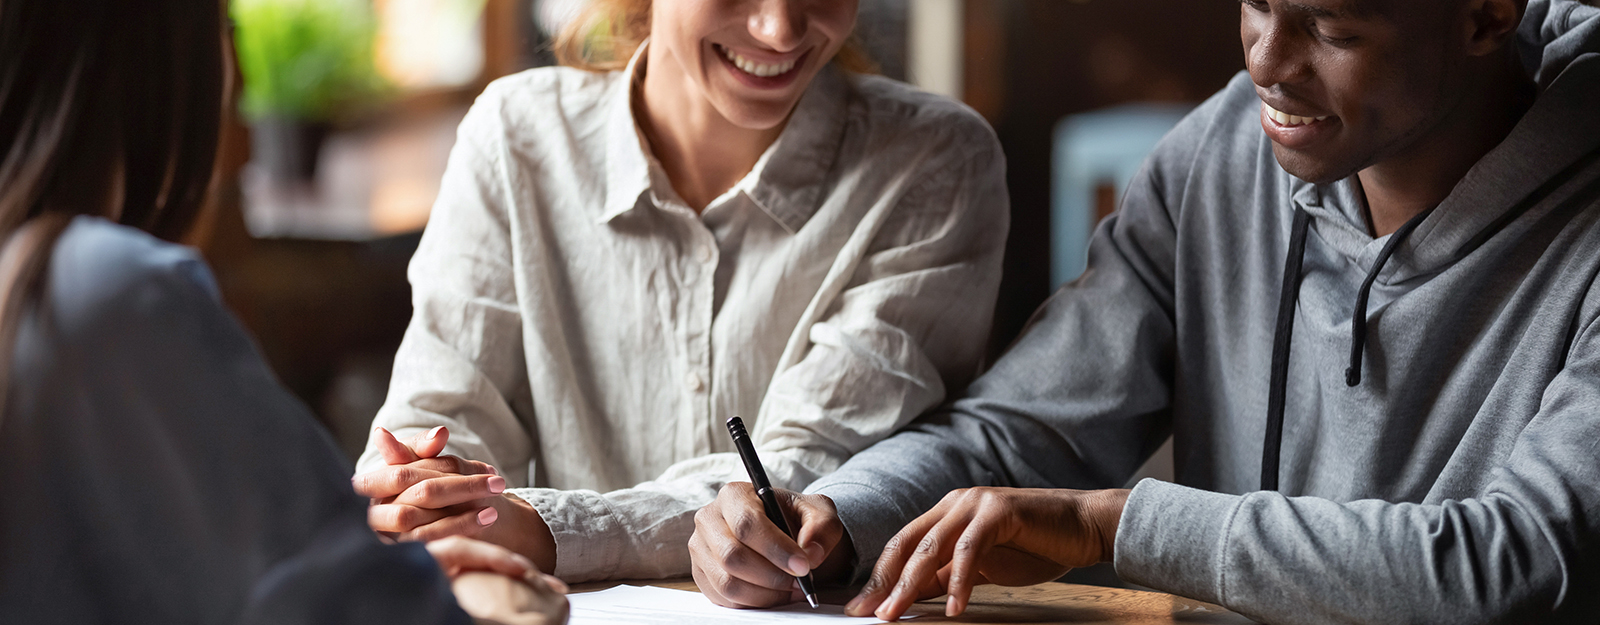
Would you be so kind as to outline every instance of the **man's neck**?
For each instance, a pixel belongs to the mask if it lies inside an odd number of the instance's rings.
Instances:
[[[771,129],[755,130],[739,127],[728,121],[681,72],[668,65],[679,61],[667,57],[664,49],[654,47],[646,51],[648,58],[643,84],[633,101],[634,112],[655,156],[661,163],[676,192],[693,211],[700,212],[713,200],[731,188],[748,173],[781,132],[783,123]]]
[[[1533,84],[1512,61],[1502,66],[1495,78],[1482,81],[1434,128],[1403,151],[1359,172],[1358,179],[1366,200],[1371,234],[1380,237],[1394,232],[1415,216],[1441,203],[1479,160],[1508,136],[1532,102]]]

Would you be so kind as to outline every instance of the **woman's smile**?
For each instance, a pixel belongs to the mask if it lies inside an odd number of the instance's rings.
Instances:
[[[792,85],[802,72],[811,53],[811,48],[797,54],[793,53],[781,55],[748,51],[740,51],[718,44],[712,44],[713,50],[732,76],[744,85],[759,89],[779,89]]]

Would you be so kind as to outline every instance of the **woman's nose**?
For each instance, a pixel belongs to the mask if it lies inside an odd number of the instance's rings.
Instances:
[[[756,0],[756,9],[749,19],[748,28],[751,35],[760,42],[779,52],[789,52],[798,47],[805,38],[807,26],[806,17],[801,9],[804,2],[797,2],[793,0]]]

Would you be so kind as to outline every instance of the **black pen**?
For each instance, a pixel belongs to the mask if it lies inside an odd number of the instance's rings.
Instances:
[[[737,415],[727,420],[727,427],[759,497],[763,504],[767,518],[790,538],[795,538],[795,534],[790,530],[762,465],[742,421]],[[796,578],[807,601],[813,609],[819,606],[811,574]]]

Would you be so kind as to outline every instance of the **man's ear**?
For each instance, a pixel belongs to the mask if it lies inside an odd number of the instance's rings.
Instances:
[[[1485,56],[1501,50],[1508,40],[1514,36],[1520,24],[1526,8],[1527,0],[1469,0],[1467,4],[1466,21],[1467,36],[1466,40],[1467,52],[1474,56]]]

